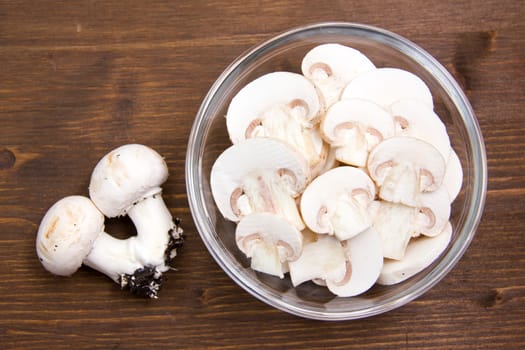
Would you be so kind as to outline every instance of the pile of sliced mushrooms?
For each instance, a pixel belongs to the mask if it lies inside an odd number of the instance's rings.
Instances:
[[[168,178],[168,168],[162,156],[149,147],[138,144],[129,144],[118,147],[102,157],[93,170],[89,187],[90,197],[75,195],[62,198],[53,205],[44,216],[39,227],[36,240],[36,251],[43,266],[51,273],[62,276],[72,275],[84,264],[105,274],[124,289],[143,297],[157,298],[163,281],[162,274],[170,269],[170,262],[177,255],[177,250],[183,243],[184,235],[178,219],[173,219],[161,196],[162,192],[161,186]],[[136,228],[137,234],[126,239],[118,239],[105,232],[105,217],[119,217],[129,215]]]
[[[283,278],[288,274],[294,287],[308,281],[327,288],[337,296],[350,297],[364,293],[375,284],[390,285],[404,281],[426,268],[445,250],[451,240],[452,228],[450,222],[451,204],[461,189],[463,174],[459,158],[451,146],[446,127],[434,110],[432,94],[422,79],[410,72],[396,68],[379,68],[361,52],[353,48],[334,43],[316,46],[303,57],[301,68],[302,74],[282,71],[265,74],[247,84],[233,97],[227,111],[226,122],[232,145],[217,158],[212,168],[210,181],[213,198],[220,212],[226,219],[236,222],[235,239],[238,247],[250,260],[252,270]]]

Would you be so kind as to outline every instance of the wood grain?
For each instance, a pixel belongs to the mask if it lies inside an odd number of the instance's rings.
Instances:
[[[198,349],[301,348],[362,349],[514,349],[525,348],[525,170],[523,153],[525,145],[525,23],[525,5],[519,1],[256,1],[239,2],[215,1],[0,1],[0,296],[0,349],[133,349],[162,348]],[[195,113],[211,84],[231,61],[253,45],[291,27],[322,21],[353,21],[379,26],[407,37],[434,55],[462,84],[478,116],[486,144],[489,169],[488,195],[484,216],[472,245],[454,270],[427,294],[399,309],[367,319],[348,322],[319,322],[298,318],[272,308],[256,300],[231,281],[214,262],[195,231],[187,202],[184,175],[186,144]],[[176,261],[178,272],[170,273],[159,300],[141,300],[118,290],[105,276],[83,267],[72,279],[52,276],[40,266],[35,254],[34,239],[39,221],[51,203],[68,194],[86,194],[91,169],[102,154],[119,145],[132,142],[148,144],[166,157],[171,175],[164,189],[166,201],[174,216],[181,217],[189,239]],[[114,230],[126,232],[126,224],[112,223]]]

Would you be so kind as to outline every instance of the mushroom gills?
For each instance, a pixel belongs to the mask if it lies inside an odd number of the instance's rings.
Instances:
[[[377,283],[381,285],[393,285],[404,281],[420,272],[433,263],[446,249],[452,237],[452,227],[450,223],[447,224],[441,233],[434,237],[428,237],[422,236],[411,241],[408,246],[404,257],[400,260],[395,260],[385,259],[381,272],[378,278]]]

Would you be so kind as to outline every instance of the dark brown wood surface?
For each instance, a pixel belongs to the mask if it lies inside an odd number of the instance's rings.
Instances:
[[[525,3],[516,1],[213,1],[0,1],[0,349],[164,349],[319,348],[342,349],[525,349]],[[187,138],[197,109],[211,84],[232,60],[254,45],[292,27],[323,21],[350,21],[380,26],[409,38],[434,55],[462,84],[476,112],[485,138],[489,169],[489,183],[485,213],[476,236],[464,257],[450,274],[426,294],[402,308],[371,318],[345,322],[322,322],[302,319],[272,308],[255,299],[230,280],[209,255],[193,225],[185,189],[184,169]],[[86,194],[90,173],[97,160],[113,147],[132,142],[147,144],[165,155],[171,174],[164,188],[164,197],[172,213],[182,219],[188,239],[176,263],[180,271],[170,273],[159,300],[143,300],[122,292],[103,275],[84,267],[70,279],[53,276],[43,269],[36,257],[34,243],[38,224],[49,206],[64,195]],[[109,230],[124,233],[131,225],[117,221],[108,221]]]

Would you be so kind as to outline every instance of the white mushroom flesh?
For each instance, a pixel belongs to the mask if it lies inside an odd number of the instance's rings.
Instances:
[[[346,240],[369,228],[372,223],[368,213],[368,204],[375,198],[375,188],[373,183],[366,173],[359,169],[348,166],[342,166],[327,171],[313,180],[304,191],[300,202],[301,213],[306,225],[315,233],[334,235],[341,240]]]
[[[243,141],[231,146],[221,154],[212,167],[210,184],[215,202],[224,217],[236,222],[248,214],[260,212],[268,212],[276,214],[288,220],[300,230],[304,227],[295,199],[306,185],[309,175],[308,165],[303,156],[298,153],[292,148],[280,140],[267,138],[254,138]]]
[[[326,107],[330,106],[339,100],[342,91],[350,81],[360,74],[369,71],[374,70],[375,66],[369,58],[356,49],[346,46],[334,43],[330,43],[317,46],[310,50],[304,57],[302,61],[301,68],[303,75],[312,81],[321,93]]]
[[[384,257],[392,259],[400,259],[404,256],[406,247],[416,231],[416,216],[418,212],[416,208],[400,204],[383,201],[381,201],[374,217],[373,227],[380,237],[382,244],[382,249]]]
[[[314,85],[303,76],[299,74],[287,72],[274,72],[259,77],[242,88],[232,100],[229,106],[226,117],[227,127],[230,138],[234,144],[253,137],[270,137],[279,139],[290,144],[308,160],[311,168],[316,167],[322,160],[324,149],[323,141],[315,127],[321,108],[319,98]]]
[[[267,213],[256,213],[244,217],[238,224],[236,228],[235,237],[237,245],[241,251],[245,253],[247,257],[251,258],[251,266],[254,270],[277,276],[283,279],[285,271],[284,263],[295,260],[301,255],[303,243],[303,236],[300,231],[286,220],[276,215]]]
[[[387,139],[378,144],[370,153],[367,166],[371,177],[379,187],[379,195],[383,200],[410,205],[417,205],[418,195],[423,192],[433,191],[441,186],[445,171],[445,161],[437,149],[427,142],[411,137],[404,137],[396,136]]]
[[[378,278],[377,283],[381,285],[393,285],[404,281],[420,272],[432,264],[445,250],[449,244],[452,236],[452,227],[450,223],[447,224],[441,233],[434,237],[428,237],[422,236],[412,240],[407,247],[404,258],[400,260],[385,259],[381,272]]]
[[[297,260],[289,262],[290,276],[293,286],[297,286],[307,281],[315,279],[339,281],[343,279],[346,273],[346,256],[340,241],[333,237],[329,236],[321,236],[316,241],[304,244],[302,253]]]
[[[394,125],[392,117],[388,112],[378,105],[370,101],[359,99],[349,99],[340,101],[336,103],[328,110],[323,118],[320,126],[321,132],[325,139],[332,147],[336,149],[336,159],[346,164],[361,167],[366,166],[368,155],[371,150],[380,142],[384,139],[390,137],[394,134]]]
[[[349,240],[345,241],[343,245],[347,259],[347,268],[346,275],[343,281],[326,280],[327,287],[330,291],[339,296],[346,297],[355,296],[363,293],[370,289],[375,283],[381,271],[383,264],[383,256],[381,240],[378,234],[372,227]]]
[[[449,220],[451,211],[450,200],[447,189],[442,185],[438,190],[431,192],[427,192],[420,195],[417,210],[416,226],[418,234],[422,234],[428,236],[435,236],[440,234]]]

